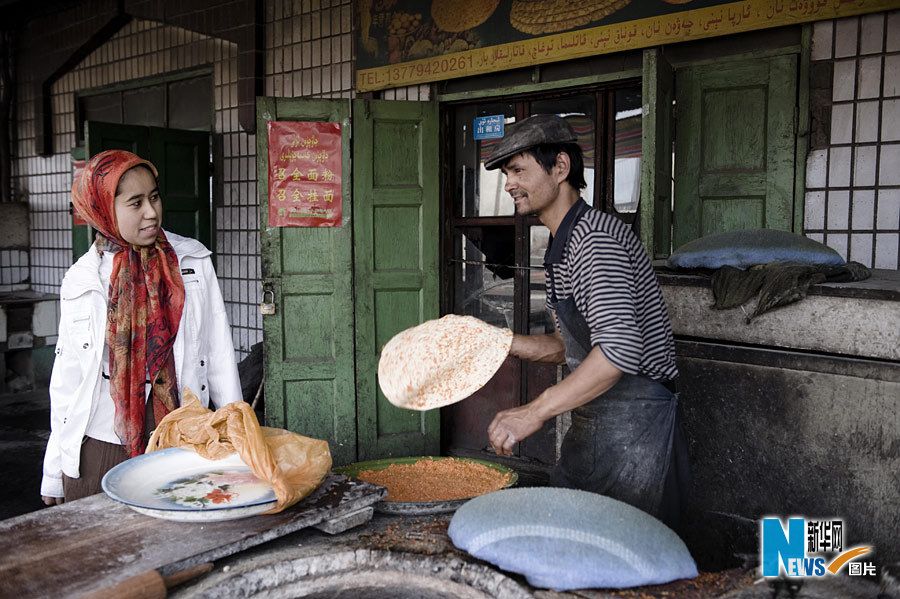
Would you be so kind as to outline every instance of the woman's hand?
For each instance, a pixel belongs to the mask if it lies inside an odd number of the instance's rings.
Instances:
[[[44,504],[48,506],[58,505],[62,505],[65,501],[64,497],[41,496],[41,498]]]

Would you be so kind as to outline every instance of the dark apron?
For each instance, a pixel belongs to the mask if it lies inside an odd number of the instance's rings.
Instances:
[[[658,518],[671,527],[677,527],[687,488],[689,472],[686,445],[679,424],[676,394],[672,383],[660,383],[645,376],[624,374],[614,386],[590,402],[573,410],[571,426],[562,443],[559,461],[551,475],[552,485],[591,491],[626,502]],[[582,362],[592,349],[588,324],[576,307],[573,296],[557,302],[551,264],[547,264],[552,293],[551,305],[555,310],[565,350],[568,367],[573,372]],[[557,239],[558,243],[567,243],[570,230],[588,207],[584,205],[576,207],[575,217]]]

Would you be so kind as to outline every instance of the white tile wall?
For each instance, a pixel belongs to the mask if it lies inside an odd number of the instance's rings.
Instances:
[[[874,227],[875,192],[872,190],[855,190],[853,193],[853,214],[851,228],[857,230],[868,230]],[[872,244],[869,244],[870,249]]]
[[[32,286],[38,291],[57,292],[62,276],[72,262],[68,197],[71,186],[71,161],[67,153],[75,142],[74,109],[75,91],[95,88],[207,64],[213,65],[214,130],[221,138],[223,163],[215,169],[221,176],[222,197],[217,200],[215,243],[219,278],[231,322],[235,349],[242,356],[262,337],[262,319],[258,311],[260,266],[258,223],[259,205],[256,186],[256,138],[241,131],[237,117],[237,49],[233,44],[174,27],[135,19],[53,86],[54,130],[56,155],[46,158],[34,156],[34,101],[28,73],[22,73],[19,89],[19,139],[14,166],[14,186],[28,197],[32,212]],[[265,88],[269,95],[291,97],[352,97],[351,0],[265,0],[266,35]]]
[[[900,141],[900,99],[894,99],[892,100],[884,100],[882,103],[881,126],[881,141]]]
[[[835,63],[834,68],[833,93],[833,101],[839,101],[852,100],[855,92],[856,68],[857,60],[843,60]]]
[[[834,105],[832,112],[831,127],[831,139],[832,143],[849,143],[852,141],[853,133],[854,105],[850,103]]]
[[[871,267],[898,269],[898,238],[900,234],[900,10],[813,24],[812,60],[831,62],[833,71],[832,108],[829,146],[810,151],[807,159],[804,231],[809,238],[826,243],[846,257]]]

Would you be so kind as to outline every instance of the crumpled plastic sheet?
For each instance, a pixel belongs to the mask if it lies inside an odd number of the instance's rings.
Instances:
[[[188,389],[183,389],[182,406],[169,414],[160,422],[150,438],[146,452],[172,447],[191,449],[206,459],[219,460],[236,451],[258,479],[270,483],[277,498],[277,506],[265,513],[274,514],[284,510],[310,494],[319,486],[331,468],[332,460],[327,441],[310,438],[282,429],[261,427],[250,405],[244,402],[233,402],[213,411],[203,407],[195,394]]]

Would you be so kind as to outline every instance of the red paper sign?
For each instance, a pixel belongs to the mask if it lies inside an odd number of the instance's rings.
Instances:
[[[340,122],[299,122],[269,121],[268,126],[268,149],[269,173],[268,198],[270,227],[341,227],[342,208],[341,187],[342,151]]]
[[[79,178],[86,164],[86,160],[75,160],[73,163],[73,182]],[[80,215],[72,204],[72,212],[73,224],[77,226],[82,225],[86,225],[88,224]]]

